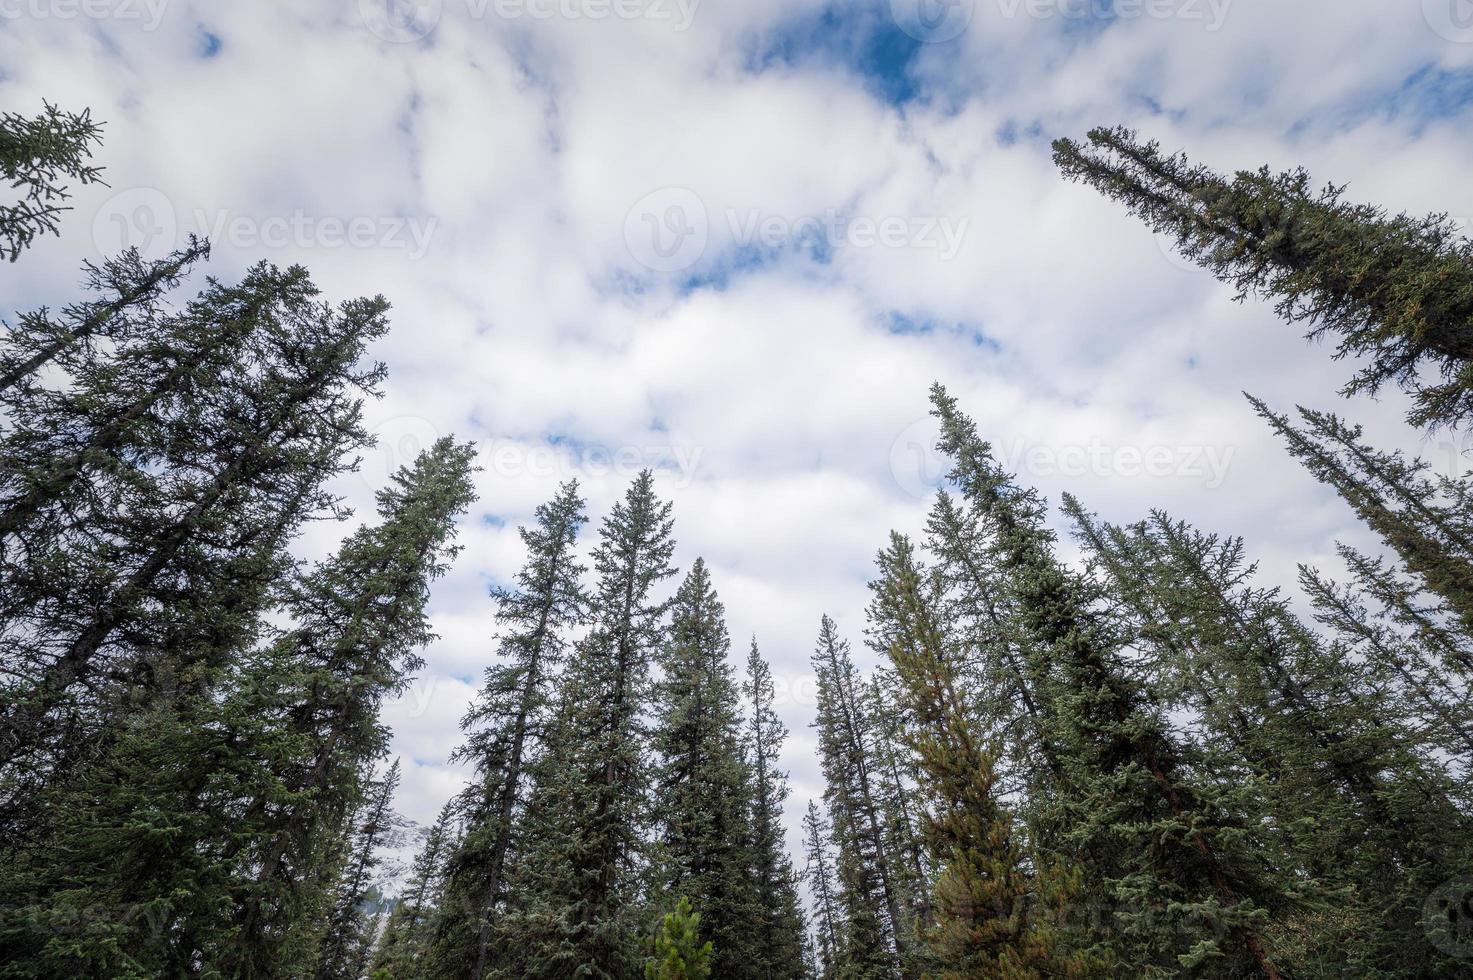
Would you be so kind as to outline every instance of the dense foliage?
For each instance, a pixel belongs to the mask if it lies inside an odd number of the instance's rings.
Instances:
[[[1473,482],[1369,444],[1357,426],[1325,411],[1252,405],[1300,463],[1359,516],[1381,548],[1340,547],[1345,579],[1302,565],[1296,595],[1262,580],[1242,539],[1199,530],[1147,506],[1136,523],[1110,524],[1067,495],[1060,515],[1006,470],[957,400],[938,384],[930,397],[950,471],[917,539],[894,533],[878,554],[860,652],[825,614],[810,658],[817,685],[812,724],[824,791],[806,804],[797,868],[785,833],[784,702],[755,637],[734,658],[716,575],[703,559],[677,569],[674,510],[645,470],[583,541],[588,508],[577,483],[564,483],[521,530],[522,568],[489,596],[485,680],[462,721],[466,784],[420,838],[406,875],[387,873],[413,828],[393,810],[400,773],[380,711],[423,667],[431,586],[456,556],[455,527],[474,501],[475,447],[444,437],[388,478],[372,516],[315,563],[294,548],[306,522],[347,518],[330,487],[370,444],[360,407],[386,380],[368,349],[389,327],[382,297],[323,303],[306,270],[258,264],[233,284],[209,278],[191,301],[175,297],[209,246],[197,241],[157,262],[129,252],[86,270],[83,299],[6,326],[0,358],[0,977],[451,978],[834,980],[1117,978],[1473,978]],[[1218,177],[1118,131],[1096,131],[1089,149],[1059,144],[1065,170],[1125,200],[1225,279],[1280,296],[1285,314],[1343,334],[1342,351],[1370,357],[1352,392],[1396,380],[1416,393],[1418,423],[1459,423],[1468,412],[1470,253],[1437,223],[1395,219],[1306,192],[1303,175]],[[1067,561],[1065,527],[1082,557]]]

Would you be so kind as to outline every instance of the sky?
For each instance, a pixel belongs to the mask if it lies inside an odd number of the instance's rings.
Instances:
[[[833,615],[863,666],[877,662],[863,642],[867,582],[890,529],[917,534],[944,466],[930,449],[927,386],[943,381],[1008,466],[1056,502],[1067,489],[1109,521],[1134,521],[1158,506],[1207,530],[1243,535],[1266,584],[1292,584],[1298,561],[1335,569],[1334,541],[1371,544],[1347,508],[1294,464],[1241,395],[1343,412],[1383,447],[1419,452],[1444,473],[1466,470],[1470,440],[1407,429],[1400,395],[1345,403],[1335,393],[1354,368],[1185,262],[1119,206],[1057,177],[1048,142],[1118,122],[1220,169],[1306,167],[1316,181],[1348,185],[1347,198],[1473,222],[1473,0],[345,0],[283,4],[165,0],[0,0],[0,109],[34,115],[43,99],[105,119],[104,186],[76,188],[61,230],[0,271],[0,315],[76,299],[81,264],[131,245],[157,256],[193,232],[212,239],[208,274],[230,280],[257,260],[306,264],[330,301],[382,293],[393,303],[393,331],[374,351],[390,368],[383,398],[365,408],[380,445],[336,488],[367,518],[374,488],[441,434],[477,442],[479,499],[458,531],[463,552],[431,597],[437,639],[414,686],[384,711],[405,769],[398,809],[426,824],[465,778],[446,758],[495,642],[488,586],[507,583],[524,557],[516,529],[568,477],[582,481],[594,529],[640,467],[655,467],[659,494],[673,502],[681,570],[703,555],[725,604],[735,663],[753,635],[775,668],[792,780],[790,849],[805,801],[820,795],[809,660],[821,614]],[[318,523],[298,545],[306,557],[327,555],[348,528]]]

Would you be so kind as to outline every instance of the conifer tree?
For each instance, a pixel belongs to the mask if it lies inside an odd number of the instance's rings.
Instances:
[[[107,425],[108,397],[147,401],[150,382],[187,363],[164,398],[134,420],[139,429],[111,447],[115,462],[87,472],[86,488],[55,507],[70,524],[41,515],[20,525],[5,582],[30,598],[6,608],[9,675],[0,702],[9,763],[0,768],[0,815],[7,832],[4,929],[11,945],[40,976],[121,970],[167,975],[201,959],[213,929],[228,929],[230,852],[242,839],[236,771],[251,764],[237,733],[256,719],[229,714],[229,679],[263,631],[263,613],[278,600],[294,566],[284,546],[303,521],[334,510],[323,483],[348,469],[368,437],[359,424],[360,398],[373,391],[382,369],[357,365],[366,343],[386,330],[383,300],[358,300],[335,310],[318,303],[304,270],[279,271],[262,264],[234,288],[214,284],[185,311],[151,324],[136,348],[124,340],[114,367],[100,360],[74,376],[84,385],[70,403],[96,416],[54,414],[55,431],[93,439],[92,419]],[[39,434],[47,418],[41,406],[23,422]],[[103,375],[135,386],[103,388]]]
[[[859,978],[897,975],[908,948],[907,937],[898,934],[902,924],[901,897],[892,879],[893,863],[887,847],[885,827],[878,801],[872,744],[873,725],[863,687],[846,642],[838,637],[836,623],[824,615],[812,661],[817,679],[817,729],[820,758],[826,784],[825,801],[829,809],[838,856],[835,870],[845,930],[839,953],[839,976]]]
[[[928,550],[934,555],[939,594],[934,599],[945,609],[944,617],[960,651],[955,668],[962,688],[974,704],[979,724],[1000,746],[999,777],[1012,790],[1042,796],[1050,794],[1059,775],[1059,747],[1053,744],[1046,723],[1048,707],[1046,684],[1030,672],[1038,659],[1025,649],[1026,638],[1005,590],[998,588],[997,556],[988,548],[984,533],[987,516],[942,488],[938,493],[926,525]]]
[[[701,915],[693,911],[689,899],[682,895],[673,911],[665,915],[652,941],[653,955],[645,967],[645,980],[704,980],[711,976],[713,948],[711,940],[701,941]]]
[[[1189,693],[1180,704],[1199,718],[1209,750],[1201,761],[1223,783],[1253,785],[1250,805],[1261,813],[1261,825],[1273,829],[1272,841],[1259,836],[1265,851],[1276,850],[1275,867],[1296,868],[1284,890],[1302,892],[1308,915],[1330,903],[1337,911],[1316,928],[1316,937],[1296,960],[1317,960],[1327,972],[1395,971],[1408,955],[1427,957],[1413,898],[1439,884],[1423,877],[1432,866],[1440,875],[1466,861],[1466,821],[1450,797],[1450,786],[1420,760],[1416,737],[1343,648],[1326,644],[1300,623],[1276,590],[1253,587],[1254,567],[1244,561],[1242,540],[1201,534],[1159,512],[1128,530],[1097,524],[1071,499],[1067,507],[1091,556],[1110,574],[1113,589],[1141,618],[1143,644],[1160,649],[1169,687]]]
[[[1054,142],[1054,160],[1068,179],[1081,181],[1124,204],[1156,232],[1171,235],[1181,253],[1239,290],[1240,298],[1251,293],[1276,299],[1276,312],[1291,322],[1307,322],[1312,338],[1337,335],[1336,358],[1363,357],[1370,362],[1342,389],[1345,395],[1363,392],[1373,395],[1388,381],[1412,393],[1417,405],[1408,418],[1415,425],[1458,424],[1473,415],[1473,245],[1446,215],[1390,216],[1381,208],[1345,202],[1342,188],[1330,185],[1315,193],[1306,172],[1239,171],[1230,179],[1188,161],[1183,154],[1164,155],[1155,141],[1143,142],[1125,128],[1090,130],[1085,146],[1063,138]]]
[[[1404,567],[1445,604],[1443,613],[1455,619],[1464,635],[1473,637],[1473,478],[1429,477],[1426,462],[1407,459],[1400,453],[1381,453],[1363,443],[1360,426],[1347,425],[1334,415],[1300,408],[1304,429],[1297,428],[1286,416],[1272,412],[1262,401],[1248,396],[1256,411],[1288,442],[1290,453],[1320,481],[1332,487],[1400,558]]]
[[[804,879],[813,898],[816,956],[821,976],[826,980],[838,975],[842,921],[829,832],[824,819],[814,801],[810,799],[803,820],[805,861]]]
[[[1371,559],[1342,544],[1338,550],[1356,578],[1356,585],[1339,585],[1313,567],[1301,566],[1299,580],[1315,609],[1315,618],[1363,658],[1369,685],[1381,693],[1387,715],[1416,722],[1411,727],[1418,731],[1424,757],[1456,760],[1465,776],[1473,764],[1473,703],[1466,683],[1455,666],[1469,652],[1456,635],[1430,617],[1426,602],[1380,559]]]
[[[879,554],[879,577],[872,585],[871,619],[888,624],[889,651],[897,676],[899,693],[911,722],[897,731],[919,758],[922,791],[930,808],[923,819],[924,836],[932,858],[941,866],[934,897],[935,921],[921,928],[938,977],[1034,978],[1083,975],[1086,963],[1062,954],[1049,906],[1063,897],[1058,883],[1047,880],[1047,870],[1030,879],[1010,818],[997,800],[992,752],[980,741],[973,708],[959,691],[952,651],[936,613],[936,583],[917,565],[910,540],[893,532],[890,547]]]
[[[242,909],[238,937],[223,959],[227,969],[240,977],[275,976],[297,955],[301,928],[310,923],[323,886],[324,843],[338,833],[361,799],[365,766],[385,751],[389,734],[377,715],[383,699],[403,690],[422,663],[417,651],[433,638],[425,614],[429,583],[445,571],[457,548],[450,544],[456,519],[474,499],[471,481],[474,447],[444,437],[391,477],[391,485],[377,493],[381,523],[355,531],[332,558],[318,565],[293,588],[288,603],[294,626],[247,665],[241,697],[267,692],[267,712],[255,707],[256,730],[248,735],[265,755],[260,772],[250,774],[253,797],[242,819],[250,834],[243,862],[250,876],[236,887],[235,900]]]
[[[92,396],[32,399],[18,411],[3,452],[29,461],[8,495],[5,521],[16,537],[6,547],[7,661],[17,666],[0,699],[0,764],[17,764],[46,742],[53,757],[71,743],[46,733],[97,721],[114,678],[154,691],[201,658],[219,660],[229,644],[213,643],[213,654],[199,649],[199,638],[232,629],[247,631],[261,610],[265,585],[280,575],[273,556],[305,518],[332,510],[323,482],[352,465],[351,451],[368,443],[359,423],[360,397],[376,390],[383,367],[358,365],[367,344],[387,330],[383,298],[351,301],[334,310],[315,300],[317,291],[300,266],[283,272],[262,263],[237,287],[212,286],[179,317],[169,317],[114,360],[79,363],[72,379]],[[149,651],[168,651],[165,663]]]
[[[748,705],[746,743],[751,785],[751,870],[754,880],[757,922],[752,931],[754,942],[754,975],[762,980],[796,980],[805,976],[803,957],[806,929],[796,887],[796,876],[787,852],[783,827],[783,804],[789,794],[787,775],[779,766],[779,755],[788,732],[775,709],[775,691],[770,665],[763,659],[754,637],[750,646],[742,692]]]
[[[376,891],[373,876],[380,862],[380,850],[393,847],[402,842],[402,821],[392,809],[392,802],[400,780],[400,762],[397,758],[383,776],[368,782],[364,801],[352,820],[348,838],[348,858],[339,876],[325,931],[320,944],[313,980],[359,980],[375,940],[375,931],[379,923],[368,915],[365,906]]]
[[[526,835],[529,845],[516,866],[517,909],[506,917],[506,931],[518,937],[516,972],[527,977],[625,978],[638,972],[640,922],[637,892],[648,822],[649,763],[644,748],[646,714],[650,698],[649,663],[666,644],[668,602],[652,594],[659,583],[674,574],[671,506],[655,497],[652,472],[643,471],[604,521],[593,563],[598,582],[592,594],[590,633],[576,645],[561,684],[545,752],[534,767]]]
[[[1047,680],[1050,731],[1061,750],[1062,785],[1057,799],[1046,801],[1042,822],[1052,826],[1116,934],[1111,948],[1122,967],[1145,977],[1222,968],[1276,980],[1283,975],[1262,938],[1264,924],[1283,899],[1234,824],[1232,802],[1192,777],[1182,746],[1172,736],[1137,681],[1124,672],[1119,655],[1123,642],[1119,627],[1099,610],[1095,588],[1063,566],[1054,555],[1054,534],[1043,524],[1044,504],[1034,491],[1019,488],[995,461],[989,448],[941,385],[932,388],[933,411],[943,426],[938,448],[954,461],[950,477],[986,521],[989,544],[1001,575],[996,587],[1010,596],[1035,664],[1028,673]]]
[[[907,937],[916,936],[930,916],[929,901],[931,871],[921,836],[918,813],[913,802],[919,774],[914,755],[907,747],[904,732],[910,723],[890,689],[896,682],[884,672],[878,669],[871,674],[863,692],[867,711],[874,727],[873,748],[876,797],[885,828],[886,849],[890,860],[890,877],[900,897],[902,919],[898,932]]]
[[[42,114],[31,118],[15,113],[0,114],[0,182],[23,193],[17,202],[0,204],[0,257],[14,262],[22,249],[27,248],[38,235],[57,232],[60,213],[71,209],[60,203],[70,197],[62,179],[76,180],[80,184],[100,183],[100,169],[87,163],[95,146],[100,146],[102,124],[95,122],[85,108],[80,114],[65,112],[46,102]]]
[[[503,662],[488,668],[480,695],[461,722],[468,740],[453,756],[473,763],[476,777],[457,802],[465,832],[447,862],[445,892],[437,922],[433,959],[442,964],[470,965],[468,977],[478,980],[488,971],[496,910],[504,898],[507,863],[511,859],[516,825],[526,801],[528,762],[542,752],[549,711],[548,690],[565,655],[568,631],[584,619],[588,600],[579,581],[585,569],[576,556],[577,536],[586,519],[576,482],[567,482],[554,499],[536,509],[536,526],[519,531],[529,557],[516,578],[515,590],[495,589],[491,595],[498,605],[497,620],[503,629],[500,650]]]
[[[430,942],[444,887],[447,861],[459,841],[454,822],[458,812],[457,800],[453,799],[441,809],[436,821],[429,829],[415,857],[403,890],[394,904],[373,955],[374,971],[384,970],[399,980],[427,975]]]
[[[659,821],[654,894],[681,894],[703,911],[700,934],[714,943],[712,970],[724,978],[754,977],[764,951],[757,944],[756,926],[762,919],[750,867],[752,831],[747,768],[741,754],[738,691],[728,659],[729,643],[723,609],[703,559],[698,558],[673,598],[668,641],[660,657],[661,677],[654,690],[655,723],[651,743],[657,757],[652,804]]]
[[[20,386],[32,392],[37,372],[51,364],[74,372],[82,362],[76,358],[100,356],[93,345],[101,340],[145,339],[159,320],[162,300],[199,261],[209,256],[209,243],[192,235],[184,247],[157,261],[145,261],[136,247],[104,261],[101,266],[84,262],[84,288],[93,298],[65,306],[55,320],[47,308],[24,314],[14,326],[7,325],[6,336],[0,346],[0,394]],[[64,359],[71,352],[73,360]]]

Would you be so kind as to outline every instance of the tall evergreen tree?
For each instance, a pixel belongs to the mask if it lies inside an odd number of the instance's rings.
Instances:
[[[159,975],[199,960],[205,939],[184,922],[221,924],[229,860],[225,854],[242,836],[231,773],[247,759],[230,720],[221,717],[228,677],[263,631],[263,613],[278,599],[294,565],[283,547],[303,521],[334,510],[323,483],[352,466],[352,452],[369,441],[359,424],[360,398],[375,389],[382,368],[357,366],[366,344],[386,329],[383,299],[355,301],[335,310],[319,303],[304,270],[279,271],[262,264],[235,288],[214,284],[188,309],[121,342],[115,368],[98,359],[76,373],[75,416],[56,411],[56,433],[81,432],[80,446],[95,437],[90,424],[109,425],[106,407],[114,392],[126,404],[148,401],[150,379],[174,378],[165,398],[129,422],[138,428],[110,448],[113,464],[88,461],[87,478],[63,489],[69,498],[19,525],[4,582],[33,600],[7,603],[4,636],[11,668],[0,702],[6,764],[0,767],[0,815],[6,826],[6,942],[41,975],[130,969]],[[42,433],[46,409],[39,404],[10,435]]]
[[[838,976],[856,978],[899,976],[901,962],[908,952],[908,937],[901,935],[901,897],[895,883],[874,772],[873,727],[863,686],[846,641],[839,638],[836,623],[824,615],[812,661],[817,679],[817,731],[821,764],[826,784],[825,798],[838,851],[835,870],[845,932],[839,951]]]
[[[1426,462],[1406,459],[1401,453],[1381,453],[1364,444],[1360,427],[1348,425],[1331,414],[1300,408],[1304,428],[1297,427],[1285,416],[1271,411],[1263,402],[1250,396],[1253,406],[1288,443],[1290,453],[1320,481],[1335,489],[1360,517],[1397,555],[1406,569],[1445,604],[1442,612],[1454,618],[1464,636],[1473,637],[1473,478],[1429,477]]]
[[[361,397],[376,390],[382,366],[359,367],[366,345],[387,330],[383,298],[347,302],[336,310],[316,301],[317,290],[300,266],[284,272],[262,263],[234,288],[214,283],[180,315],[165,318],[109,360],[88,356],[73,364],[72,381],[90,396],[57,393],[20,405],[2,451],[25,461],[6,495],[5,599],[7,662],[15,666],[0,700],[0,763],[36,771],[43,741],[53,757],[69,744],[57,731],[80,726],[83,738],[118,693],[117,678],[151,691],[202,659],[218,662],[230,645],[222,640],[201,651],[200,638],[247,630],[263,608],[265,585],[280,576],[272,558],[305,518],[332,510],[323,482],[352,465],[352,451],[369,441],[359,423]]]
[[[980,741],[973,705],[959,692],[951,645],[936,614],[937,581],[918,567],[910,540],[893,533],[890,547],[879,554],[879,577],[872,585],[871,620],[885,623],[901,698],[911,722],[896,730],[919,758],[921,789],[930,808],[922,821],[929,854],[942,867],[935,887],[934,922],[921,926],[938,977],[1035,978],[1084,975],[1086,962],[1060,953],[1054,907],[1065,895],[1048,867],[1030,877],[1009,816],[997,800],[992,752]]]
[[[452,799],[442,809],[415,856],[408,880],[393,906],[373,955],[374,971],[383,970],[397,980],[428,976],[430,943],[444,888],[448,858],[458,844],[458,832],[454,822],[458,813],[457,800]]]
[[[762,954],[755,929],[764,915],[758,904],[750,867],[752,829],[747,769],[741,754],[738,690],[727,658],[730,644],[721,604],[703,559],[698,558],[674,596],[668,641],[660,656],[661,677],[655,688],[652,745],[658,760],[655,770],[653,812],[659,815],[654,887],[656,895],[678,894],[690,898],[701,913],[701,935],[713,942],[712,970],[722,978],[756,977]]]
[[[1123,204],[1157,232],[1172,236],[1180,252],[1241,292],[1275,298],[1277,312],[1291,322],[1307,322],[1311,338],[1338,335],[1337,357],[1364,357],[1370,362],[1344,387],[1344,394],[1374,393],[1390,381],[1415,395],[1416,407],[1408,418],[1414,425],[1457,424],[1473,416],[1473,244],[1444,213],[1419,218],[1343,201],[1343,188],[1330,185],[1315,193],[1304,169],[1274,174],[1267,169],[1240,171],[1230,179],[1188,161],[1184,154],[1164,155],[1155,141],[1144,142],[1126,128],[1090,130],[1085,146],[1063,138],[1054,142],[1054,160],[1068,179],[1082,181]]]
[[[1062,784],[1057,799],[1046,802],[1044,823],[1052,825],[1116,934],[1111,946],[1122,967],[1142,976],[1169,976],[1225,969],[1277,979],[1283,975],[1262,938],[1264,923],[1283,900],[1243,837],[1232,815],[1238,812],[1220,790],[1193,779],[1183,746],[1174,739],[1138,681],[1123,670],[1121,630],[1099,607],[1095,588],[1065,567],[1054,554],[1054,534],[1043,524],[1045,506],[1035,492],[1019,488],[997,463],[971,422],[939,384],[932,389],[933,412],[942,424],[939,449],[954,461],[950,477],[986,520],[988,542],[1001,575],[996,587],[1011,597],[1035,663],[1029,674],[1046,679],[1052,737],[1061,747]]]
[[[815,950],[820,975],[826,980],[837,975],[842,922],[830,835],[826,821],[814,800],[809,800],[803,820],[805,865],[803,878],[811,894],[814,908]]]
[[[14,204],[0,204],[0,257],[14,262],[23,248],[28,247],[38,235],[57,232],[60,213],[70,209],[61,203],[70,196],[61,179],[71,179],[83,184],[100,183],[100,169],[87,163],[95,146],[101,145],[101,125],[91,118],[89,109],[78,113],[67,113],[47,102],[42,113],[32,118],[15,113],[0,114],[0,180],[11,189],[24,192]]]
[[[1011,792],[1049,795],[1060,774],[1059,747],[1052,742],[1046,723],[1048,711],[1046,684],[1031,672],[1038,661],[1026,647],[1028,640],[1006,591],[997,587],[1001,574],[997,567],[998,558],[986,544],[987,514],[941,489],[926,523],[926,544],[934,557],[939,593],[934,600],[944,606],[944,618],[960,652],[955,667],[961,687],[974,703],[979,723],[996,741],[1001,751],[998,762],[999,778]]]
[[[577,535],[586,518],[575,481],[563,485],[555,499],[537,508],[535,527],[519,529],[528,556],[512,590],[493,589],[501,627],[501,663],[488,668],[481,692],[461,723],[468,741],[453,757],[473,763],[476,776],[458,802],[465,833],[448,859],[445,890],[437,923],[433,959],[446,966],[470,963],[468,977],[481,980],[490,965],[494,920],[505,891],[507,865],[512,856],[516,825],[526,801],[528,763],[542,752],[549,711],[548,690],[564,658],[568,631],[584,619],[588,600],[579,581],[585,569],[576,556]]]
[[[528,850],[517,863],[518,908],[506,919],[506,928],[518,938],[519,974],[528,977],[626,978],[639,970],[641,924],[637,896],[648,816],[649,763],[644,748],[646,715],[650,698],[649,663],[666,644],[668,602],[652,594],[659,583],[674,574],[671,506],[655,497],[653,474],[644,470],[605,520],[593,561],[598,583],[592,595],[591,629],[576,647],[560,688],[546,751],[534,767],[527,827]]]
[[[1314,938],[1295,959],[1331,972],[1392,974],[1429,955],[1415,911],[1417,898],[1466,861],[1466,821],[1449,795],[1450,786],[1420,760],[1415,736],[1385,701],[1377,684],[1367,684],[1364,667],[1339,646],[1327,645],[1299,622],[1276,590],[1253,587],[1254,567],[1244,561],[1242,540],[1201,534],[1159,513],[1127,530],[1097,523],[1072,500],[1067,504],[1088,552],[1111,578],[1112,592],[1129,604],[1141,621],[1140,645],[1159,651],[1168,688],[1185,692],[1178,705],[1199,719],[1207,749],[1199,763],[1223,782],[1253,784],[1251,803],[1272,833],[1258,838],[1288,882],[1284,891],[1306,892],[1307,908],[1295,916],[1322,916]]]
[[[357,980],[362,975],[376,938],[375,931],[379,924],[366,906],[375,893],[374,873],[381,860],[380,851],[402,843],[402,821],[391,807],[400,779],[400,761],[396,758],[384,775],[367,783],[364,801],[355,814],[349,829],[346,861],[339,875],[313,975],[314,980]]]
[[[806,928],[797,893],[795,872],[787,853],[783,825],[783,804],[789,794],[787,775],[780,767],[780,751],[788,732],[775,709],[775,689],[769,664],[763,659],[754,637],[750,646],[742,691],[749,708],[745,741],[750,773],[752,817],[750,870],[755,882],[757,920],[752,930],[755,945],[753,974],[762,980],[797,980],[805,976],[804,952]]]
[[[388,732],[377,716],[382,700],[403,690],[422,663],[417,651],[433,638],[425,613],[429,584],[445,571],[457,548],[450,544],[456,519],[474,499],[471,481],[474,447],[442,438],[391,478],[391,485],[377,493],[381,523],[355,531],[332,558],[318,565],[293,588],[288,605],[294,626],[244,667],[243,698],[268,691],[268,712],[253,706],[256,730],[248,735],[263,755],[260,772],[250,774],[252,798],[241,820],[249,831],[242,862],[249,878],[237,884],[234,898],[242,910],[237,940],[222,958],[225,968],[239,977],[277,976],[298,956],[302,929],[311,922],[324,885],[324,844],[338,834],[361,799],[365,766],[386,751]]]

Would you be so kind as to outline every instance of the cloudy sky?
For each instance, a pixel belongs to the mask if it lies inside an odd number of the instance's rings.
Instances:
[[[1048,140],[1119,121],[1220,168],[1305,165],[1317,179],[1350,184],[1350,198],[1472,220],[1473,1],[1459,0],[348,0],[283,4],[132,0],[0,0],[0,107],[32,115],[45,99],[106,119],[105,186],[77,192],[62,232],[0,272],[2,314],[73,299],[81,262],[132,244],[158,254],[192,231],[212,237],[211,275],[231,278],[257,259],[306,263],[330,299],[382,292],[394,303],[394,331],[376,352],[391,367],[385,398],[367,408],[381,447],[341,490],[361,506],[391,470],[440,433],[475,439],[482,449],[481,499],[462,527],[463,556],[432,598],[438,641],[419,684],[386,712],[406,767],[400,809],[427,822],[463,777],[444,760],[493,642],[486,586],[509,579],[522,557],[515,527],[568,476],[583,480],[596,524],[639,467],[652,464],[676,513],[681,566],[705,556],[725,603],[737,653],[754,633],[779,674],[796,811],[818,792],[807,665],[820,613],[833,614],[860,654],[870,561],[890,529],[918,530],[938,474],[925,407],[929,382],[947,383],[1011,467],[1055,499],[1068,488],[1108,519],[1131,520],[1157,505],[1209,529],[1244,534],[1267,579],[1289,583],[1297,560],[1332,566],[1333,540],[1365,541],[1348,511],[1291,463],[1239,394],[1346,411],[1386,446],[1418,450],[1446,471],[1461,460],[1449,436],[1426,439],[1400,425],[1401,401],[1341,403],[1333,392],[1351,369],[1176,257],[1120,208],[1055,176]],[[319,526],[301,547],[324,554],[344,529]]]

